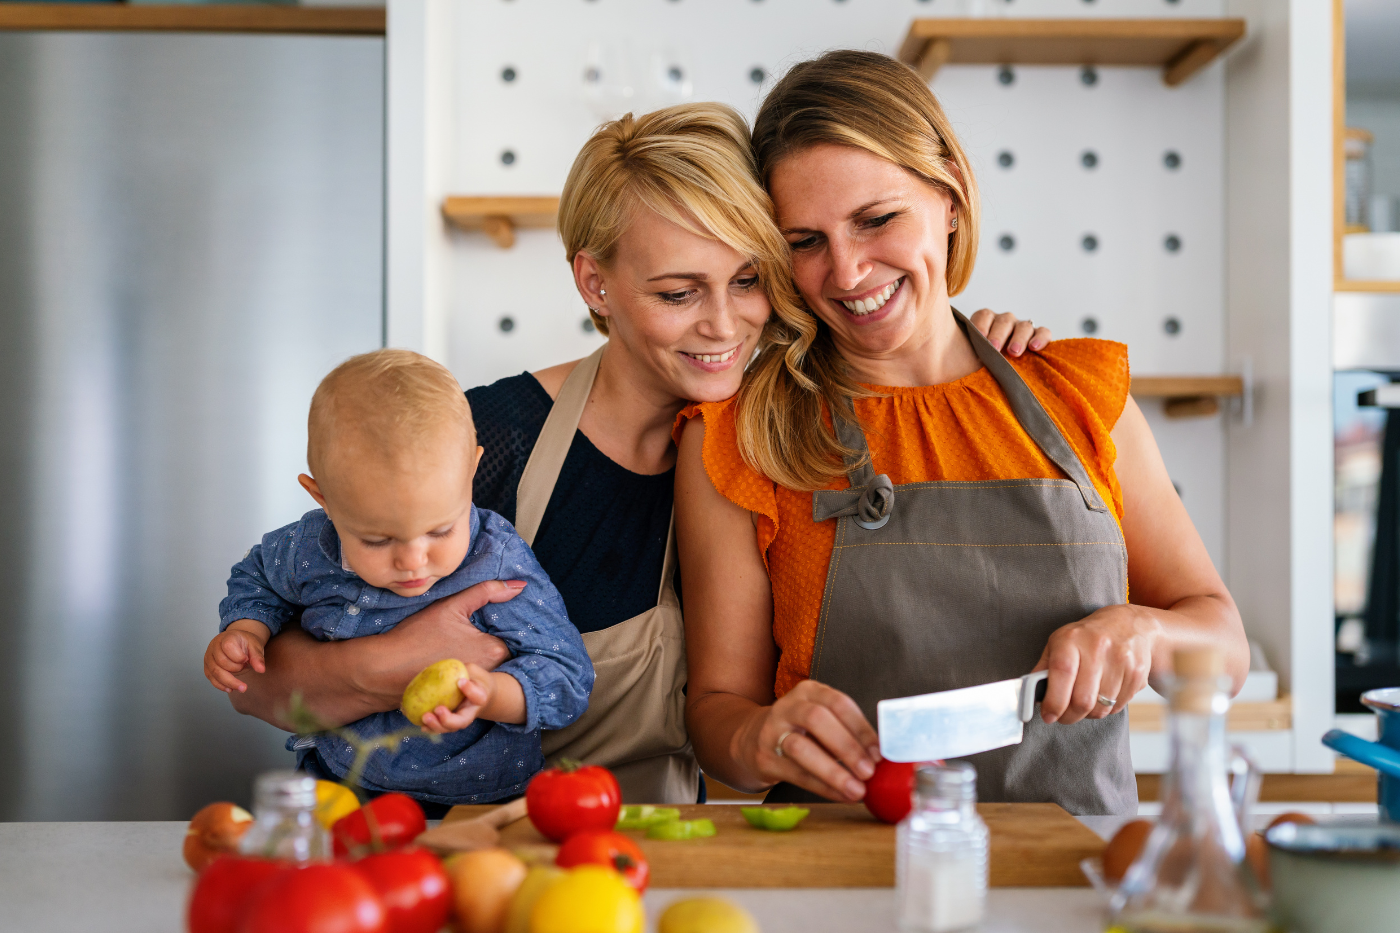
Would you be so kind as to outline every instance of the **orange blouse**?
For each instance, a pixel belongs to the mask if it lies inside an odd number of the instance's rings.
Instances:
[[[865,386],[883,396],[857,400],[854,405],[865,431],[876,473],[887,473],[894,485],[930,481],[978,481],[1015,478],[1058,478],[1062,474],[1020,426],[994,377],[984,368],[951,383],[919,387]],[[699,415],[707,426],[702,456],[708,476],[722,495],[757,516],[757,536],[772,585],[774,638],[781,652],[774,691],[780,697],[808,676],[828,566],[834,542],[835,521],[813,522],[811,493],[783,489],[744,463],[739,453],[732,400],[690,405],[678,415],[675,432],[678,441],[684,422]],[[1122,344],[1093,338],[1054,341],[1042,350],[1010,360],[1062,431],[1121,525],[1122,495],[1114,470],[1116,450],[1110,434],[1124,408],[1129,388],[1127,348]],[[850,484],[841,476],[828,488],[841,490]]]

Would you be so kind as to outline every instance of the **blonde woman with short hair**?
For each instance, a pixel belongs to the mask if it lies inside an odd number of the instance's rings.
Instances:
[[[743,791],[773,788],[771,800],[859,800],[880,756],[873,720],[877,701],[1049,672],[1047,693],[1021,744],[975,755],[981,800],[1055,801],[1075,813],[1135,814],[1137,802],[1124,707],[1143,686],[1169,672],[1174,647],[1206,641],[1221,645],[1237,688],[1248,669],[1248,649],[1238,612],[1173,488],[1148,426],[1130,396],[1126,346],[1096,339],[1056,341],[1011,363],[995,352],[949,302],[971,276],[978,235],[978,195],[972,168],[931,91],[912,70],[880,54],[843,50],[797,65],[772,89],[754,124],[755,155],[788,246],[801,307],[779,305],[735,401],[695,405],[684,412],[676,497],[686,595],[690,675],[686,714],[692,741],[706,772]]]
[[[475,483],[476,502],[514,522],[563,596],[570,618],[581,631],[598,675],[587,714],[567,730],[543,736],[546,756],[578,758],[613,768],[629,802],[695,802],[700,777],[684,726],[685,653],[671,529],[676,450],[671,435],[676,414],[690,401],[717,402],[733,396],[775,306],[788,318],[801,313],[788,268],[788,247],[772,221],[768,196],[759,183],[746,124],[733,109],[717,104],[690,104],[609,122],[598,129],[576,158],[561,199],[559,227],[580,296],[607,342],[590,357],[467,391],[484,452]],[[424,665],[450,655],[491,668],[505,660],[503,646],[463,622],[506,584],[483,584],[438,603],[381,636],[340,643],[316,643],[293,630],[268,643],[266,674],[246,676],[249,689],[232,697],[236,707],[277,724],[294,689],[327,721],[337,724],[396,707],[406,682]],[[984,312],[979,323],[1012,353],[1049,339],[1026,323]]]

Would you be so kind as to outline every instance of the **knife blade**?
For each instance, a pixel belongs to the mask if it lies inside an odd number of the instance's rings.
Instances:
[[[877,705],[877,722],[881,756],[895,762],[917,762],[958,758],[1022,742],[1024,726],[1034,713],[1034,704],[1044,699],[1048,671],[1040,671],[1023,677],[958,689],[879,701]]]

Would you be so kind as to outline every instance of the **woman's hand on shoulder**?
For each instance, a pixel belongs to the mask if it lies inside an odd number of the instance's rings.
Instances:
[[[880,758],[877,734],[854,701],[847,694],[811,679],[800,683],[771,706],[762,708],[736,736],[734,745],[736,757],[747,758],[749,768],[761,776],[765,786],[785,781],[831,799],[857,802],[865,797],[864,781],[870,779]]]
[[[984,307],[971,315],[969,320],[988,340],[995,349],[1011,357],[1019,357],[1027,350],[1040,351],[1052,340],[1052,332],[1047,327],[1036,327],[1031,320],[1019,320],[1010,312],[996,313]]]

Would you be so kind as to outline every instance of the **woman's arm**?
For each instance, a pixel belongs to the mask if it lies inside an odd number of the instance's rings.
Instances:
[[[319,642],[298,628],[290,627],[267,643],[264,674],[248,669],[238,675],[248,689],[229,694],[234,709],[291,732],[286,716],[292,694],[300,693],[306,707],[327,727],[337,727],[374,713],[399,709],[404,688],[419,671],[438,660],[451,657],[491,670],[510,657],[503,641],[478,630],[469,617],[486,604],[506,601],[523,591],[502,581],[487,581],[430,604],[386,633],[334,642]]]
[[[1074,723],[1084,718],[1100,718],[1120,711],[1150,680],[1157,685],[1171,671],[1173,650],[1184,645],[1214,643],[1225,652],[1227,672],[1239,690],[1249,667],[1249,649],[1238,609],[1215,568],[1171,481],[1147,422],[1131,396],[1111,435],[1117,448],[1116,470],[1123,496],[1123,532],[1127,548],[1130,604],[1106,607],[1079,622],[1061,628],[1051,636],[1037,668],[1051,671],[1041,715],[1048,722]],[[1099,694],[1117,700],[1111,708],[1097,702]]]
[[[679,450],[675,494],[678,546],[685,588],[685,623],[688,665],[686,723],[696,754],[705,771],[736,789],[755,792],[784,780],[834,799],[860,800],[878,757],[878,738],[854,701],[838,690],[807,680],[775,703],[773,692],[778,653],[772,637],[772,600],[769,580],[758,549],[752,515],[719,494],[705,473],[701,457],[705,424],[697,418],[686,425]],[[781,737],[783,755],[775,752]]]

